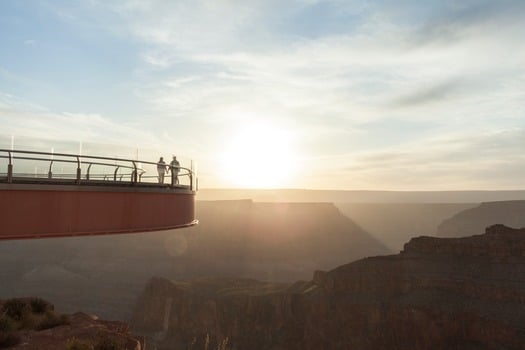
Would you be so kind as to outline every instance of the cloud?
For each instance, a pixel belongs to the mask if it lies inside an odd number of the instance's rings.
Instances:
[[[352,32],[329,34],[313,38],[298,38],[281,48],[279,42],[269,45],[267,50],[258,50],[252,46],[226,47],[225,51],[203,50],[197,45],[193,50],[182,53],[177,49],[170,50],[168,45],[160,45],[175,68],[183,61],[190,62],[195,70],[187,75],[168,71],[165,84],[149,86],[145,96],[157,110],[184,119],[200,120],[203,126],[212,125],[217,135],[227,137],[226,129],[250,117],[266,118],[293,127],[302,138],[301,146],[307,163],[322,164],[314,173],[319,179],[330,173],[341,174],[335,183],[353,183],[356,173],[363,177],[354,182],[368,188],[390,184],[407,188],[421,182],[423,187],[468,185],[473,172],[454,160],[461,151],[448,152],[446,142],[431,147],[426,144],[425,137],[447,135],[460,129],[459,140],[467,136],[469,131],[482,133],[519,126],[525,112],[524,63],[516,59],[525,49],[524,44],[509,34],[518,30],[513,26],[507,28],[500,18],[496,24],[505,30],[496,31],[495,24],[482,17],[469,19],[449,18],[442,12],[432,25],[457,31],[457,40],[431,38],[431,32],[425,40],[417,30],[423,24],[411,25],[385,17],[368,16]],[[380,135],[385,141],[378,144],[376,131],[369,129],[368,124],[374,121],[387,125],[389,120],[421,122],[431,125],[430,130],[408,132],[400,128],[390,128]],[[357,165],[361,171],[349,173],[340,171],[340,166],[367,148],[394,162],[363,160]],[[431,156],[422,153],[417,156],[404,147],[427,150]],[[486,155],[496,164],[504,153]],[[464,154],[464,162],[476,157],[473,150]],[[508,154],[515,155],[521,144],[514,143]],[[413,45],[418,34],[422,45]],[[517,55],[500,55],[505,51],[512,51]],[[316,161],[324,157],[334,163]],[[403,167],[399,174],[389,171]],[[309,177],[310,183],[316,183],[316,178]],[[441,169],[450,169],[449,175]],[[444,159],[437,161],[438,154]]]
[[[486,188],[497,189],[515,189],[523,187],[521,179],[525,176],[525,156],[521,150],[525,148],[525,128],[520,128],[482,134],[460,135],[442,137],[412,145],[406,145],[396,150],[372,152],[364,152],[359,155],[353,154],[345,156],[341,161],[351,162],[341,174],[355,181],[356,188],[383,188],[384,184],[396,183],[396,189],[403,190],[426,189],[482,189]]]
[[[260,13],[271,10],[272,1],[213,1],[207,0],[195,1],[184,0],[180,1],[150,1],[146,3],[98,2],[97,6],[103,9],[108,9],[118,15],[127,27],[129,33],[142,41],[157,45],[168,45],[174,49],[183,52],[190,52],[196,49],[214,51],[221,51],[231,47],[238,42],[249,42],[243,34],[247,33],[257,36],[253,31],[253,22],[257,20]]]
[[[502,4],[485,1],[476,3],[432,2],[427,6],[417,6],[410,0],[399,4],[333,1],[276,2],[272,1],[203,1],[96,2],[94,7],[102,11],[110,10],[115,16],[106,26],[118,27],[144,44],[141,56],[146,65],[138,69],[140,76],[152,76],[148,69],[164,71],[162,76],[155,74],[153,80],[138,84],[138,94],[151,104],[154,111],[178,116],[187,114],[204,115],[214,111],[201,105],[215,106],[219,109],[242,109],[239,104],[260,108],[264,105],[274,113],[299,118],[313,119],[323,117],[323,123],[337,123],[344,120],[353,124],[390,116],[388,109],[394,106],[407,108],[418,107],[417,113],[429,118],[442,119],[441,113],[428,113],[419,109],[430,102],[460,104],[473,95],[505,85],[524,64],[519,58],[525,47],[517,33],[524,29],[520,22],[505,23],[507,17],[516,18],[523,8],[519,1],[509,1]],[[330,24],[316,16],[316,11],[331,16],[340,13],[353,24],[342,30],[330,28]],[[323,27],[316,36],[301,35],[300,21]],[[182,88],[170,86],[170,82],[199,75],[199,80]],[[503,56],[498,53],[510,50],[517,54]],[[451,40],[455,35],[461,40]]]
[[[500,2],[488,1],[464,2],[460,3],[449,1],[442,1],[439,5],[435,7],[433,12],[428,15],[413,36],[414,43],[424,45],[431,43],[435,44],[448,45],[456,43],[475,36],[491,35],[493,30],[501,29],[508,30],[512,30],[522,26],[521,22],[525,11],[525,6],[523,2],[518,0],[512,0],[510,1],[498,1]]]
[[[97,114],[70,113],[66,112],[60,113],[52,112],[43,106],[35,105],[8,94],[0,93],[0,123],[2,127],[1,133],[5,139],[12,134],[18,139],[26,139],[30,142],[43,139],[56,142],[67,141],[79,141],[109,144],[124,144],[133,139],[133,147],[159,147],[162,141],[157,136],[130,123],[119,123]],[[150,144],[152,140],[158,140],[157,144]]]
[[[440,82],[434,85],[424,88],[405,96],[396,99],[393,104],[394,106],[403,107],[432,103],[438,103],[442,101],[459,95],[463,87],[467,87],[466,84],[452,78],[451,80]]]

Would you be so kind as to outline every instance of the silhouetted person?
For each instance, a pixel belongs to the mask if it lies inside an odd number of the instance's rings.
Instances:
[[[164,177],[167,170],[166,168],[166,164],[161,156],[157,164],[158,178],[158,182],[161,184],[165,183],[164,182]]]
[[[179,184],[178,175],[178,174],[180,170],[180,164],[175,155],[173,158],[170,164],[171,175],[172,177],[172,181],[171,183],[172,185]]]

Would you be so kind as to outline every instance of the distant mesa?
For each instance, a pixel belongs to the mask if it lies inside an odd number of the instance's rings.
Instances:
[[[486,227],[497,224],[502,224],[510,227],[517,228],[525,227],[525,201],[520,200],[518,201],[507,201],[489,202],[483,203],[475,208],[467,209],[442,222],[438,227],[437,236],[442,237],[457,237],[470,236],[482,232]]]

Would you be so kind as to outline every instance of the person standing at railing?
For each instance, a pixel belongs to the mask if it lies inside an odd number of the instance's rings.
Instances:
[[[157,164],[158,178],[159,185],[164,183],[164,177],[167,171],[166,167],[166,163],[164,162],[163,157],[160,157],[160,158]]]
[[[171,170],[171,183],[172,185],[179,184],[178,175],[178,174],[180,170],[180,164],[175,155],[173,158],[170,164],[169,170]]]

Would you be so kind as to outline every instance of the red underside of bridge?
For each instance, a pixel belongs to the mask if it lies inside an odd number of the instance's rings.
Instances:
[[[196,224],[194,207],[195,193],[188,190],[149,189],[148,191],[132,189],[116,189],[106,188],[102,190],[97,189],[73,188],[54,187],[49,185],[17,187],[15,184],[5,188],[0,188],[0,239],[18,239],[127,233],[164,230],[190,226]]]

